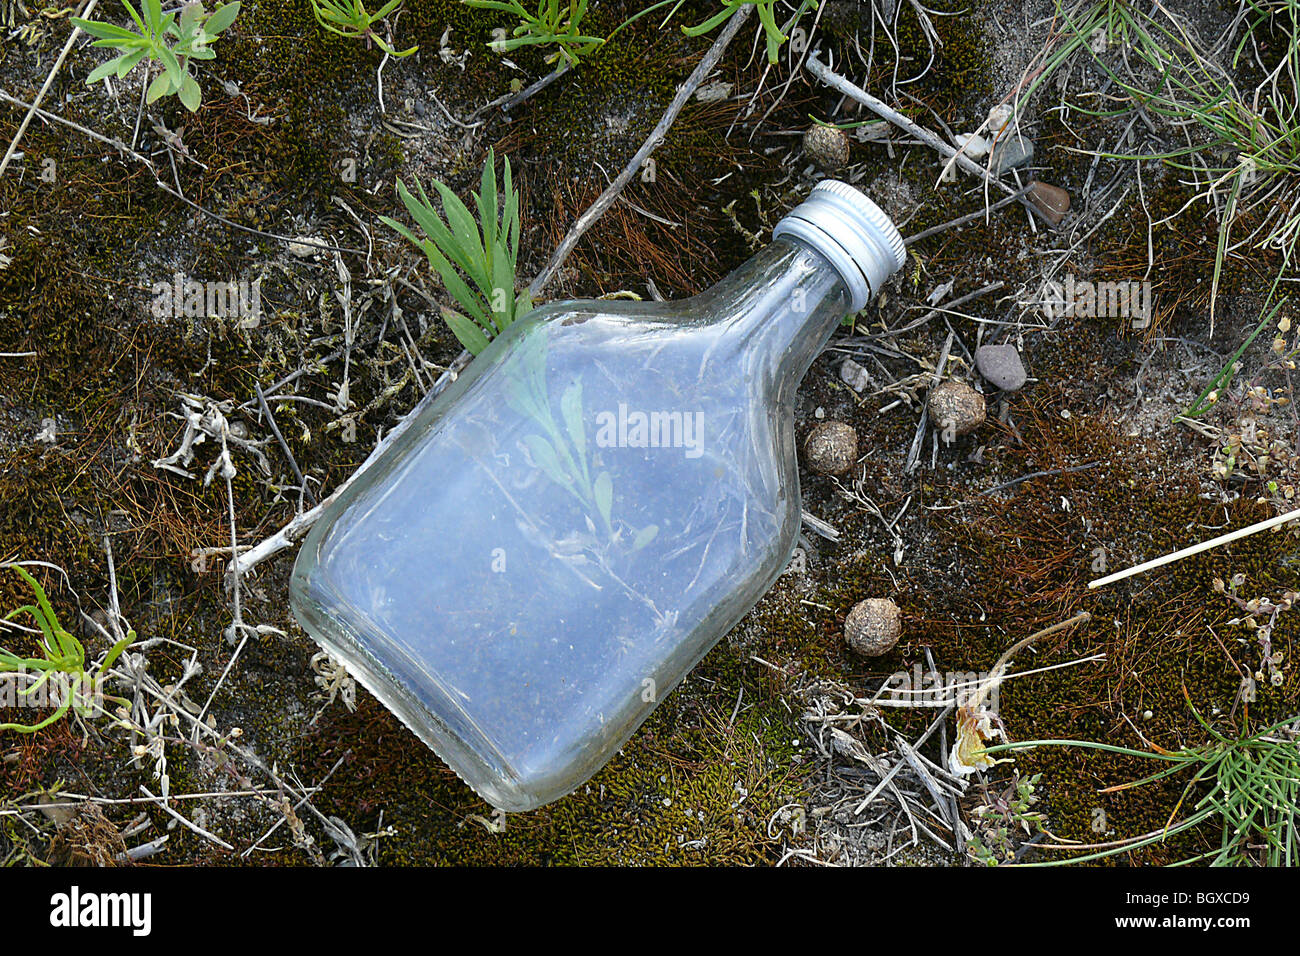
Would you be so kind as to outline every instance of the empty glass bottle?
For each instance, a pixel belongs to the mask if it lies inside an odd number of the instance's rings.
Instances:
[[[417,409],[415,422],[322,516],[305,542],[292,575],[293,610],[311,635],[489,802],[508,812],[531,809],[570,792],[599,770],[696,663],[754,605],[787,564],[802,523],[792,408],[795,389],[842,316],[860,309],[906,258],[899,232],[878,207],[848,184],[826,180],[776,226],[773,242],[708,291],[676,302],[562,301],[540,307],[501,333],[446,392]]]

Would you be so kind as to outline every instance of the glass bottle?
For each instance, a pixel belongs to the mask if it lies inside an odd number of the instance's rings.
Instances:
[[[845,182],[824,181],[774,229],[774,241],[709,290],[674,302],[560,301],[539,307],[500,334],[451,387],[416,410],[414,423],[322,515],[303,545],[292,576],[292,606],[305,629],[489,802],[506,812],[528,810],[570,793],[608,762],[656,706],[772,585],[790,558],[802,522],[792,401],[799,382],[843,316],[861,309],[906,258],[900,233],[875,203]]]

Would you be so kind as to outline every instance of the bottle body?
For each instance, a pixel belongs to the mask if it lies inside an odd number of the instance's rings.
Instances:
[[[604,765],[704,654],[756,603],[789,561],[801,514],[793,418],[793,389],[849,305],[849,293],[827,260],[798,238],[777,240],[708,292],[673,303],[574,301],[545,305],[505,330],[447,392],[415,411],[416,421],[330,508],[304,542],[292,579],[293,608],[307,630],[489,802],[506,811],[528,810],[571,792]]]

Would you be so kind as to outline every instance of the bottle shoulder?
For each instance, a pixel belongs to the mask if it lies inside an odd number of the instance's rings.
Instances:
[[[688,297],[664,301],[624,299],[566,299],[547,302],[535,308],[519,321],[529,326],[544,324],[559,328],[570,328],[586,324],[592,320],[601,319],[608,325],[640,324],[653,325],[659,324],[682,325],[707,317],[706,297],[701,294]]]

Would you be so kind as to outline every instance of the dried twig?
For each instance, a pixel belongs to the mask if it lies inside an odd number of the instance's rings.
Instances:
[[[1094,589],[1147,571],[1252,535],[1300,519],[1300,508],[1216,537],[1200,543],[1089,582],[1089,588]]]
[[[945,142],[936,134],[920,126],[847,79],[834,72],[813,53],[807,60],[807,69],[821,82],[869,108],[878,115],[906,131],[967,172],[1010,195],[1014,195],[1018,190],[990,174],[988,170]]]
[[[148,797],[153,799],[158,807],[185,827],[193,832],[227,850],[233,851],[234,847],[228,843],[192,821],[169,806],[166,800],[158,798],[142,784],[139,789]]]
[[[663,116],[625,168],[598,199],[581,215],[559,245],[546,265],[530,284],[530,293],[535,300],[584,235],[615,201],[629,182],[640,170],[653,151],[661,144],[681,110],[714,67],[752,11],[752,6],[746,4],[733,14],[724,29],[684,84],[678,90]]]
[[[314,505],[317,501],[316,496],[309,486],[291,450],[281,432],[270,409],[260,384],[255,385],[259,405],[270,429],[280,446],[303,492]]]
[[[904,245],[909,246],[924,239],[981,218],[986,218],[988,214],[1024,197],[1031,187],[1027,185],[994,203],[974,212],[929,228],[905,238]]]
[[[4,174],[33,116],[37,114],[40,104],[43,100],[72,47],[82,32],[79,27],[74,26],[73,30],[33,102],[28,106],[28,110],[2,159],[0,159],[0,175]],[[89,19],[99,0],[91,0],[80,15],[84,19]]]
[[[569,72],[570,66],[567,61],[520,91],[505,94],[481,106],[472,113],[467,124],[457,122],[457,125],[464,127],[470,124],[474,126],[482,125],[474,121],[496,107],[500,107],[502,112],[506,113],[546,88]],[[447,114],[449,119],[454,119]]]
[[[973,712],[977,711],[984,701],[995,687],[999,686],[1006,672],[1007,666],[1016,653],[1040,639],[1090,620],[1092,615],[1086,611],[1081,611],[1070,618],[1040,630],[1015,643],[1003,653],[990,671],[987,678],[979,687],[968,703],[963,706]]]
[[[928,422],[928,403],[923,403],[917,427],[904,467],[904,473],[911,474],[915,469],[919,461],[919,455]],[[941,381],[956,333],[950,332],[946,339],[932,377],[930,387],[935,387]]]

